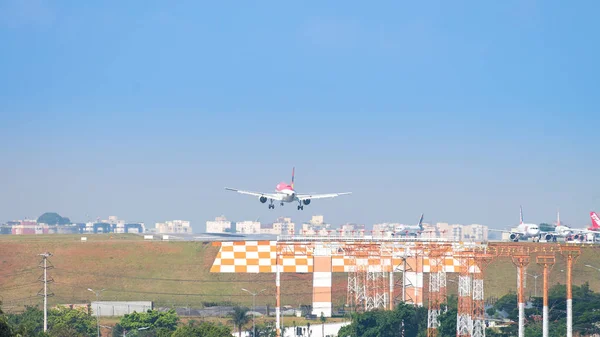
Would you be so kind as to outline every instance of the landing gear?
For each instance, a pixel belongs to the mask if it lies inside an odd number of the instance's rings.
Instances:
[[[298,205],[297,208],[299,210],[303,210],[303,206],[302,205]]]
[[[275,207],[275,205],[273,203],[273,199],[270,199],[270,204],[268,206],[269,209],[274,209]]]
[[[284,202],[282,202],[284,201],[280,202],[280,206],[284,206]]]

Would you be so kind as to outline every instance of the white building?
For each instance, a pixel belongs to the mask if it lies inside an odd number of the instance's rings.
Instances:
[[[300,234],[305,235],[316,235],[327,236],[332,230],[330,229],[331,225],[324,222],[324,217],[321,215],[316,215],[307,223],[302,223],[302,229]],[[330,234],[334,235],[335,230]]]
[[[260,234],[261,232],[261,227],[260,222],[256,221],[243,221],[241,222],[236,222],[236,233],[249,234]]]
[[[228,220],[227,220],[225,216],[219,216],[221,217],[216,217],[214,221],[206,221],[206,232],[209,233],[228,233],[232,232],[232,222]]]
[[[360,224],[349,223],[342,225],[341,231],[343,236],[364,236],[365,232],[365,224]]]
[[[192,233],[192,229],[189,221],[177,220],[173,220],[171,221],[167,221],[163,223],[156,223],[155,225],[157,233]]]
[[[280,235],[294,235],[295,227],[295,223],[292,222],[291,218],[287,217],[280,217],[272,224],[272,228],[273,234]]]
[[[473,241],[480,242],[488,240],[488,227],[483,225],[475,224],[470,225],[463,227],[463,241]]]

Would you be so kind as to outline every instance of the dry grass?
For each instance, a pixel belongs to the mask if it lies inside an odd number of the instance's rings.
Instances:
[[[228,302],[250,306],[253,298],[240,289],[245,288],[259,290],[266,287],[267,291],[256,297],[257,305],[275,305],[275,276],[271,274],[217,274],[208,272],[219,249],[209,243],[197,242],[147,242],[137,235],[121,234],[87,235],[88,242],[80,242],[81,235],[0,236],[0,295],[7,310],[16,310],[26,304],[40,303],[40,299],[35,295],[42,286],[38,279],[42,272],[38,265],[41,259],[37,254],[48,251],[55,255],[49,258],[55,268],[48,272],[55,282],[49,286],[55,296],[50,299],[50,304],[85,303],[96,298],[87,288],[104,289],[101,300],[145,300],[154,301],[156,306],[183,306],[200,307],[203,303],[214,302],[219,303]],[[509,259],[496,259],[489,267],[486,274],[486,296],[498,297],[516,288],[516,271]],[[282,304],[295,306],[312,303],[312,274],[282,274]],[[599,249],[594,247],[584,249],[583,254],[574,267],[574,284],[580,284],[587,281],[593,290],[600,291],[599,271],[584,267],[585,263],[600,267]],[[346,301],[346,274],[339,273],[333,276],[333,304],[337,307]],[[557,255],[557,263],[551,274],[551,284],[564,281],[564,260]],[[533,260],[528,269],[529,273],[542,273]],[[528,293],[533,294],[533,278],[528,276]],[[541,292],[542,279],[538,277],[538,292]],[[449,283],[450,293],[454,293],[455,284]]]

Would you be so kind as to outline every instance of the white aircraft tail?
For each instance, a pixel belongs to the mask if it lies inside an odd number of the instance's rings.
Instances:
[[[523,219],[522,206],[520,206],[520,224],[523,224],[524,223]]]

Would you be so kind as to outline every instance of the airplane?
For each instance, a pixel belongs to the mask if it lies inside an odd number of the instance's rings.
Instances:
[[[422,213],[418,222],[418,224],[413,226],[409,225],[402,225],[396,226],[393,233],[390,235],[394,236],[398,235],[399,236],[415,236],[415,237],[422,233],[424,229],[422,223],[424,216],[424,214]]]
[[[590,211],[590,217],[592,221],[592,225],[590,227],[583,229],[572,229],[572,230],[577,233],[572,236],[573,240],[585,241],[587,234],[591,234],[593,235],[600,234],[600,218],[597,214],[597,213],[592,211],[591,213]]]
[[[572,236],[574,230],[567,226],[562,225],[560,219],[560,214],[558,210],[557,215],[557,223],[555,227],[554,231],[550,232],[542,233],[546,241],[552,241],[556,242],[557,241],[557,237],[561,237],[565,239],[566,240]]]
[[[560,221],[560,216],[557,212],[557,224],[553,232],[549,232],[543,233],[543,236],[546,241],[552,241],[556,242],[558,237],[562,237],[566,241],[577,240],[581,241],[585,240],[587,234],[600,234],[600,219],[595,212],[590,212],[590,216],[592,221],[592,225],[587,228],[571,228],[568,226],[562,225]]]
[[[304,205],[309,205],[312,199],[331,198],[351,194],[352,192],[321,194],[298,194],[294,188],[294,184],[295,168],[293,168],[292,173],[291,184],[287,184],[286,182],[281,182],[277,185],[274,193],[269,193],[246,191],[226,187],[224,189],[248,195],[258,197],[261,203],[266,203],[269,199],[270,203],[268,206],[270,210],[275,208],[274,202],[275,200],[279,201],[281,206],[282,206],[286,203],[298,202],[297,210],[303,210]]]
[[[487,229],[491,231],[504,232],[509,232],[510,234],[509,239],[517,243],[520,239],[526,239],[532,238],[534,242],[540,239],[541,233],[538,224],[530,224],[524,223],[523,219],[522,206],[520,206],[520,224],[513,230],[503,230]]]

